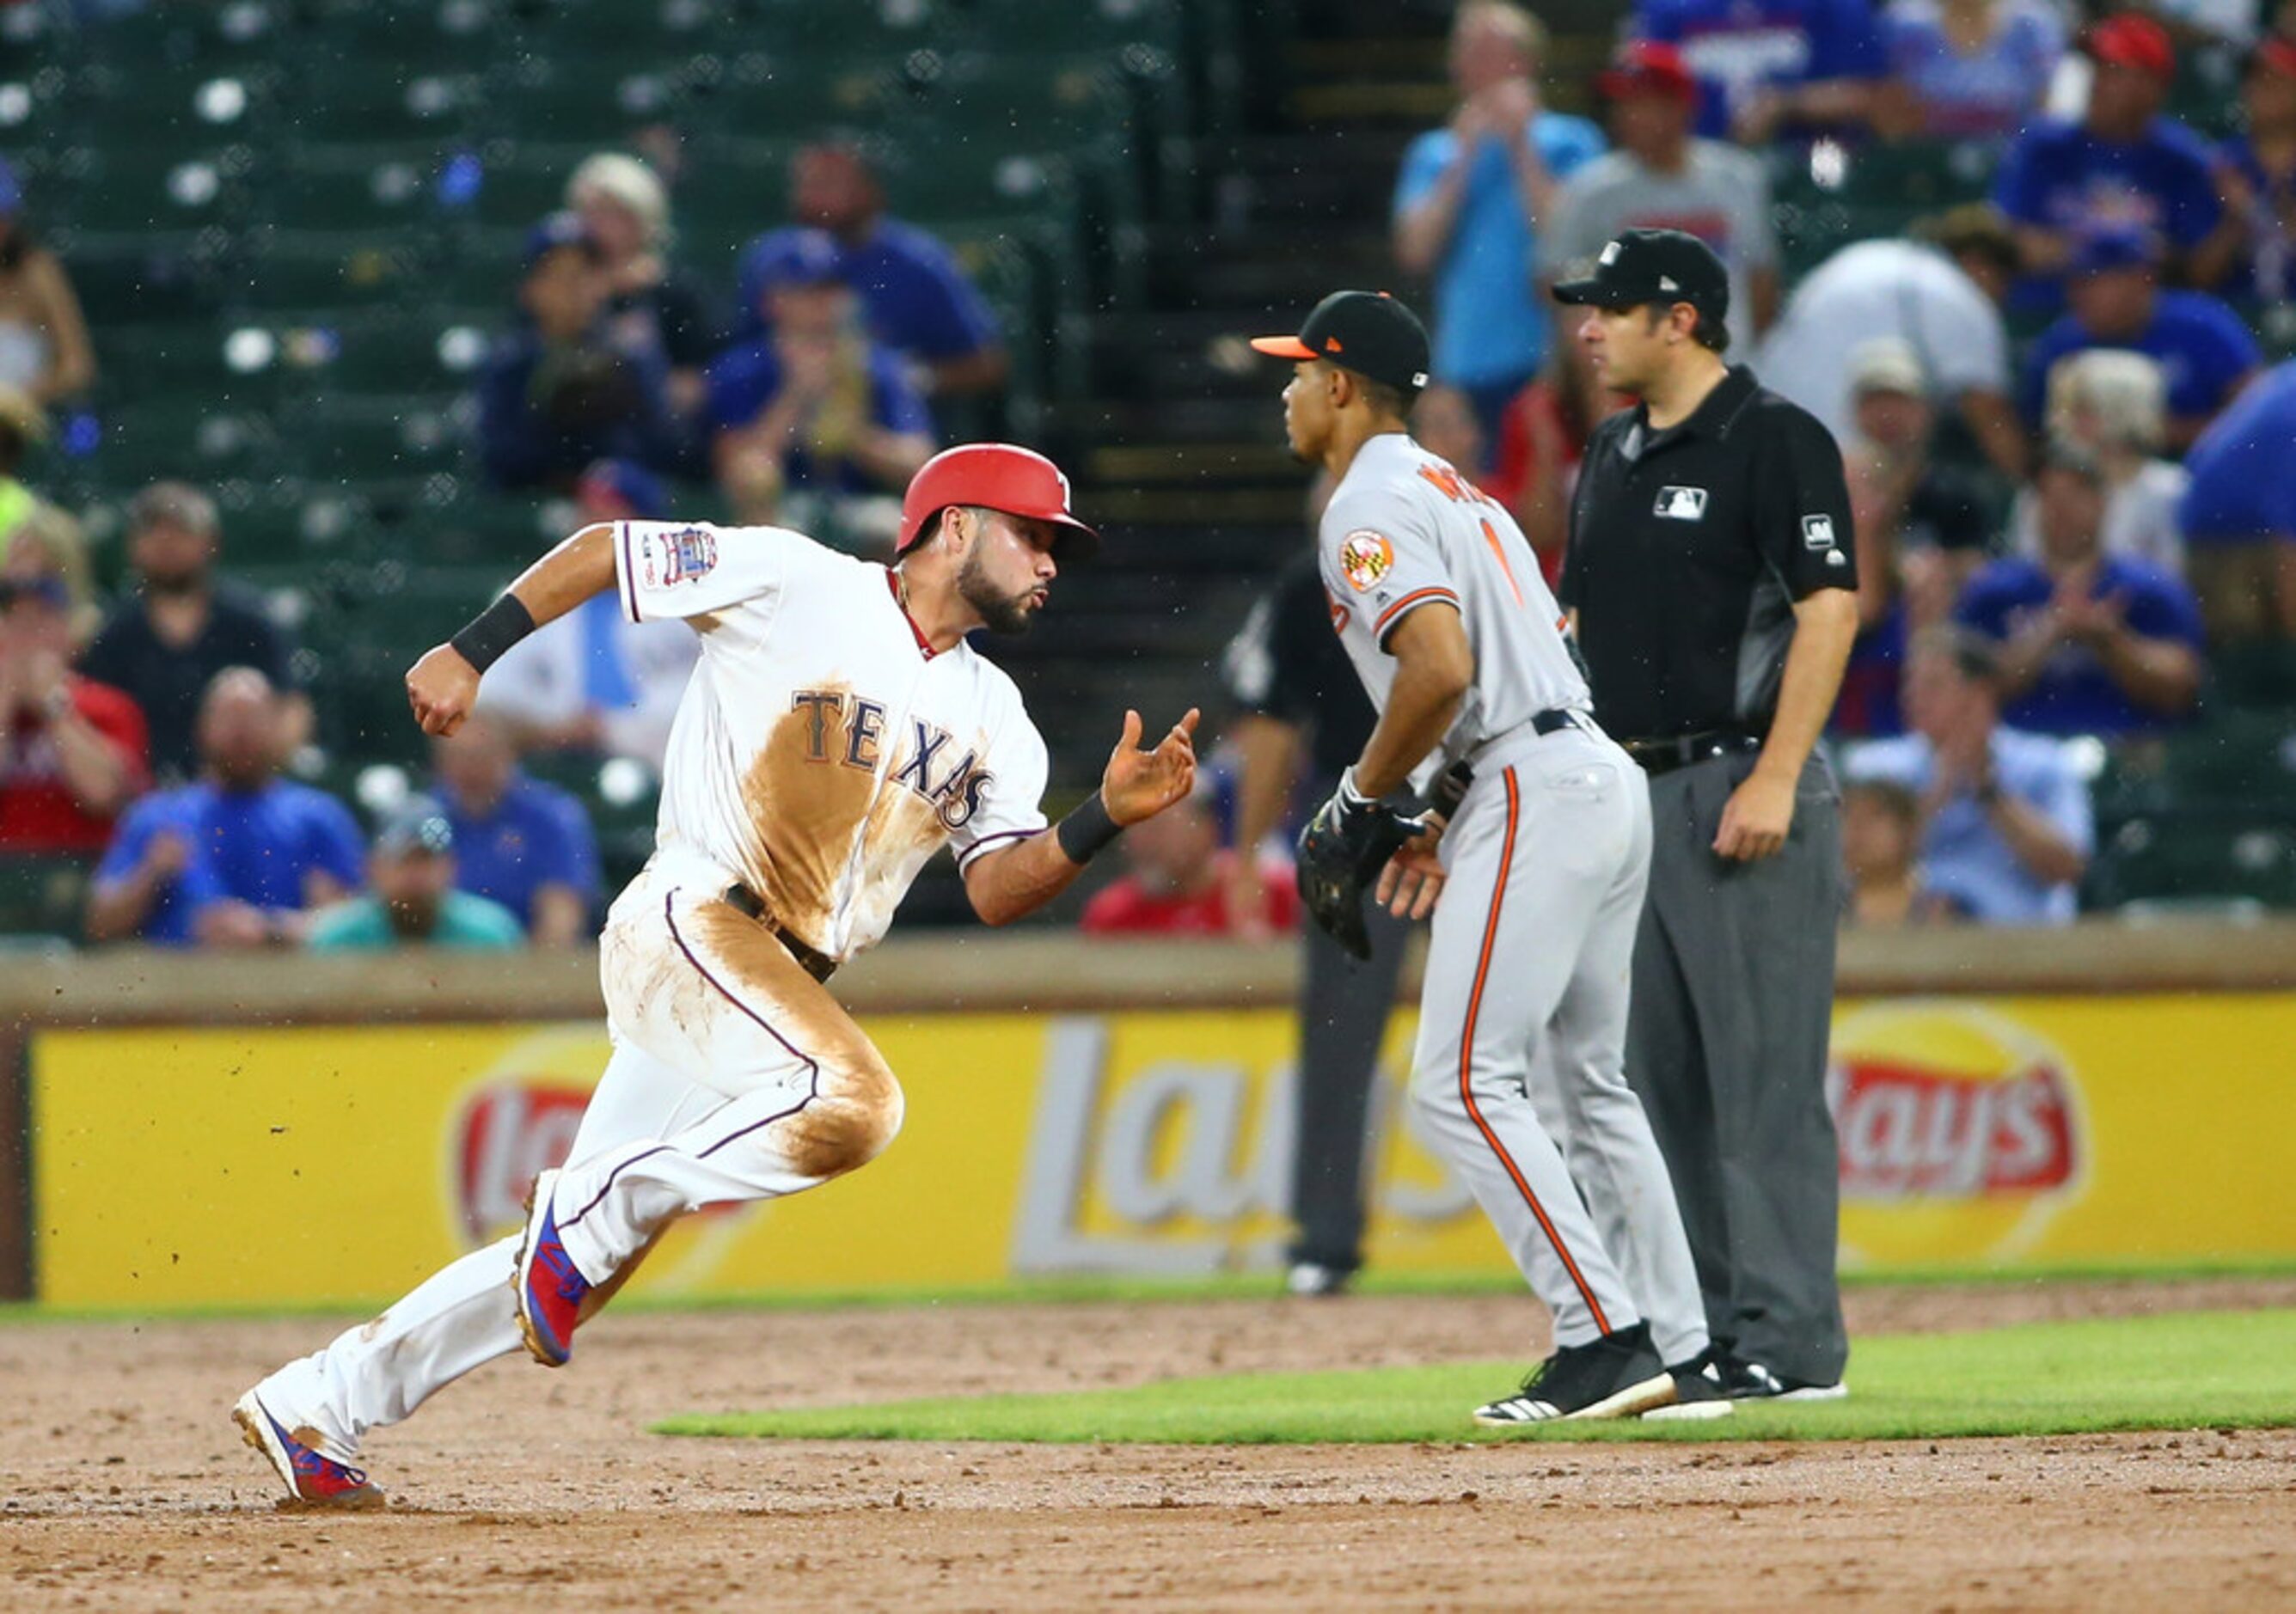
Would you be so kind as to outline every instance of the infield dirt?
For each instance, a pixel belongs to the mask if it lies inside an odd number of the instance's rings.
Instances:
[[[378,1515],[281,1513],[273,1480],[227,1421],[232,1399],[277,1360],[321,1344],[342,1321],[20,1323],[0,1327],[0,1608],[177,1610],[283,1608],[812,1609],[1425,1609],[1602,1606],[1669,1595],[1707,1607],[1800,1607],[1853,1597],[1870,1608],[2266,1608],[2296,1606],[2296,1430],[1877,1444],[1651,1446],[1142,1447],[689,1441],[644,1432],[674,1411],[1123,1384],[1173,1375],[1538,1355],[1544,1334],[1532,1302],[1511,1298],[1360,1297],[1337,1301],[1243,1300],[608,1315],[584,1331],[576,1364],[551,1373],[520,1357],[487,1367],[368,1446],[369,1468],[393,1503]],[[1851,1296],[1852,1331],[1868,1334],[2186,1308],[2296,1305],[2296,1278],[1860,1290]]]

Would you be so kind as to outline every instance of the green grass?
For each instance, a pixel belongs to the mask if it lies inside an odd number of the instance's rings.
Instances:
[[[1468,1416],[1476,1405],[1505,1391],[1522,1371],[1522,1364],[1454,1364],[1292,1374],[1245,1374],[1175,1380],[1120,1390],[908,1400],[857,1406],[680,1416],[655,1427],[668,1434],[824,1438],[1210,1444],[1450,1442],[1493,1438],[1718,1439],[1864,1439],[2053,1434],[2128,1429],[2296,1426],[2296,1310],[2170,1314],[2133,1319],[2041,1323],[1970,1333],[1884,1337],[1857,1342],[1849,1375],[1853,1396],[1835,1404],[1742,1405],[1734,1416],[1714,1421],[1562,1425],[1528,1434],[1480,1430]]]
[[[814,1311],[1077,1302],[1142,1303],[1274,1298],[1281,1290],[1281,1274],[1272,1271],[1177,1276],[1088,1275],[1014,1279],[979,1283],[759,1292],[695,1298],[633,1296],[616,1303],[616,1314],[734,1311]],[[2165,1282],[2208,1278],[2296,1277],[2296,1263],[2286,1257],[2259,1257],[2202,1262],[2128,1260],[2010,1268],[1946,1266],[1842,1274],[1845,1288],[1885,1288],[1950,1284],[2038,1285],[2063,1281],[2120,1280]],[[160,1308],[129,1306],[56,1307],[24,1300],[0,1300],[0,1324],[155,1319],[172,1321],[324,1318],[377,1312],[398,1299],[396,1295],[378,1294],[308,1305],[225,1304]],[[1529,1298],[1521,1280],[1511,1272],[1384,1273],[1374,1270],[1362,1274],[1357,1291],[1368,1295],[1435,1296],[1513,1295]]]

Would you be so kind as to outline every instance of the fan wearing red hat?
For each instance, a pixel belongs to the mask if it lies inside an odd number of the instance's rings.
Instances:
[[[1770,324],[1779,303],[1779,250],[1766,168],[1755,154],[1693,134],[1699,85],[1682,53],[1672,45],[1644,40],[1623,45],[1595,84],[1606,105],[1614,149],[1580,168],[1563,186],[1549,226],[1540,237],[1539,279],[1550,284],[1580,274],[1606,244],[1631,228],[1673,228],[1694,234],[1720,258],[1731,277],[1731,306],[1742,330],[1757,335]],[[1565,327],[1565,345],[1576,346],[1574,328]]]
[[[614,1048],[563,1168],[538,1174],[522,1230],[454,1261],[384,1316],[278,1370],[241,1397],[233,1416],[293,1501],[371,1507],[380,1497],[358,1463],[360,1441],[482,1362],[521,1350],[552,1368],[570,1361],[574,1336],[674,1223],[707,1205],[762,1201],[801,1192],[868,1164],[901,1128],[904,1095],[888,1062],[824,985],[840,963],[879,939],[922,865],[947,846],[983,920],[1002,925],[1051,901],[1119,831],[1187,799],[1194,782],[1193,709],[1146,749],[1131,710],[1092,798],[1054,827],[1041,812],[1047,751],[1012,681],[966,643],[977,628],[1018,633],[1044,605],[1064,556],[1088,552],[1095,535],[1070,510],[1068,482],[1045,456],[1006,444],[970,444],[935,456],[910,483],[895,568],[843,555],[790,529],[631,520],[587,525],[528,569],[502,598],[407,673],[409,703],[425,732],[449,735],[469,717],[487,668],[535,627],[609,593],[632,620],[684,620],[701,646],[664,759],[656,853],[612,906],[600,941],[600,977]]]
[[[2062,305],[2062,280],[2079,238],[2100,226],[2136,226],[2151,232],[2166,243],[2171,276],[2204,288],[2222,282],[2238,254],[2242,233],[2220,204],[2210,148],[2195,132],[2163,113],[2176,70],[2176,53],[2167,31],[2149,16],[2125,11],[2095,24],[2080,44],[2094,68],[2087,106],[2079,120],[2047,120],[2030,127],[2010,148],[1997,178],[1995,201],[2015,227],[2028,276],[2014,296],[2012,307],[2026,313],[2053,312]]]
[[[2243,236],[2238,264],[2225,289],[2227,295],[2276,304],[2296,300],[2296,41],[2268,35],[2249,58],[2241,85],[2242,129],[2217,149],[2217,180],[2230,220]]]

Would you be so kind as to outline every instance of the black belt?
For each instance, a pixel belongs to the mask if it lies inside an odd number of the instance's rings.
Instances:
[[[1431,807],[1447,819],[1454,815],[1475,774],[1470,761],[1462,758],[1438,778],[1428,800]],[[1570,709],[1547,709],[1534,715],[1529,725],[1541,738],[1566,729],[1595,732],[1593,723],[1583,714]],[[1517,730],[1511,729],[1476,747],[1478,755]]]
[[[725,890],[722,900],[760,924],[787,950],[802,969],[818,982],[825,983],[838,967],[837,962],[812,948],[780,923],[771,914],[760,898],[746,886],[736,882]]]
[[[1644,740],[1626,740],[1620,743],[1652,776],[1721,757],[1759,751],[1763,742],[1759,737],[1736,730],[1709,730],[1677,736]]]

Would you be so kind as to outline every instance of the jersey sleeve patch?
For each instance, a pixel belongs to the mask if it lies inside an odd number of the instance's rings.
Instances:
[[[636,541],[640,584],[650,590],[698,582],[715,569],[718,563],[718,547],[714,534],[706,527],[692,526],[678,529],[643,533]]]
[[[1358,593],[1369,592],[1392,569],[1395,559],[1394,549],[1389,538],[1375,530],[1366,528],[1351,531],[1342,539],[1339,550],[1339,568],[1350,586]]]

